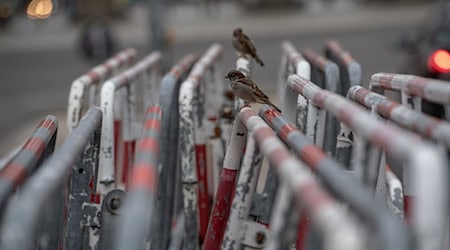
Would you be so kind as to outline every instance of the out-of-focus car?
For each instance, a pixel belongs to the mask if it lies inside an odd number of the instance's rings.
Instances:
[[[407,60],[400,70],[404,73],[408,73],[422,76],[430,78],[435,78],[447,80],[450,80],[450,1],[446,0],[437,0],[430,13],[419,28],[406,36],[402,42],[402,47],[408,54]]]

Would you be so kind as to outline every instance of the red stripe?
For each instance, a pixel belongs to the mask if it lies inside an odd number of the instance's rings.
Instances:
[[[361,104],[365,105],[365,98],[369,95],[370,91],[367,91],[369,90],[362,88],[360,88],[354,92],[354,99]]]
[[[384,149],[386,149],[386,151],[390,151],[390,142],[394,136],[393,137],[390,130],[384,130],[384,128],[377,127],[374,131],[372,135],[370,135],[371,140],[375,142],[373,143]]]
[[[296,192],[296,195],[300,195],[301,196],[296,198],[300,199],[303,202],[308,211],[309,214],[313,213],[320,210],[322,207],[330,203],[331,201],[330,197],[322,190],[314,180],[311,180],[306,183],[302,185],[301,186],[299,192]]]
[[[106,75],[108,75],[108,76],[112,74],[113,70],[113,68],[112,64],[107,63],[103,65],[106,69],[106,73],[107,71]],[[120,60],[119,63],[120,65]]]
[[[54,132],[56,129],[57,125],[55,121],[54,120],[46,119],[38,126],[41,127],[48,129],[52,132]]]
[[[119,120],[114,120],[114,149],[113,147],[114,153],[114,163],[115,175],[117,176],[118,171],[117,170],[117,165],[119,150],[119,138],[121,134],[121,121]]]
[[[202,249],[206,250],[215,249],[220,249],[229,215],[229,213],[233,197],[232,193],[235,189],[237,170],[231,170],[223,167],[221,174],[219,186],[217,192],[216,198],[205,238],[204,244]]]
[[[270,107],[270,108],[266,110],[263,114],[264,118],[269,122],[267,123],[272,123],[272,122],[274,118],[279,116],[279,115],[274,108]]]
[[[0,171],[0,178],[3,178],[12,181],[13,184],[15,188],[20,185],[23,181],[23,180],[28,174],[28,172],[26,168],[21,164],[16,162],[12,162]]]
[[[327,99],[328,95],[328,93],[324,91],[321,91],[314,94],[313,99],[314,103],[318,106],[322,108],[323,108],[325,104],[325,100]]]
[[[148,108],[147,113],[147,114],[150,113],[156,113],[160,115],[162,114],[162,110],[160,106],[158,105],[152,105]]]
[[[156,167],[150,165],[140,164],[134,166],[131,183],[131,188],[144,188],[151,192],[155,192],[157,182],[157,178]]]
[[[317,168],[320,161],[326,158],[327,157],[326,154],[316,147],[317,146],[311,145],[307,145],[300,151],[300,155],[301,159],[309,165],[314,168]]]
[[[303,90],[306,84],[308,84],[308,82],[306,82],[306,83],[301,80],[295,80],[293,85],[292,87],[296,93],[302,94],[303,96]]]
[[[251,109],[247,109],[245,110],[241,110],[240,115],[239,113],[240,118],[243,123],[247,123],[249,119],[253,116],[255,116],[255,112]]]
[[[307,216],[303,215],[300,220],[297,231],[298,232],[297,236],[296,245],[296,250],[301,250],[306,249],[306,245],[307,235],[309,224],[309,219]]]
[[[353,124],[352,123],[352,119],[355,114],[353,108],[343,106],[345,107],[338,110],[338,116],[339,120],[340,120],[346,124],[349,125]],[[345,105],[348,106],[350,105]]]
[[[390,118],[391,116],[392,110],[397,107],[401,105],[393,102],[387,101],[383,101],[378,105],[376,107],[376,111],[384,117],[386,118]]]
[[[86,74],[91,80],[92,81],[91,84],[97,84],[99,83],[101,78],[98,73],[95,72],[95,71],[91,71]]]
[[[414,77],[407,85],[406,88],[408,92],[409,93],[413,95],[424,97],[425,95],[425,88],[427,84],[427,83],[426,79],[418,77]]]
[[[161,123],[160,119],[150,119],[146,120],[146,121],[144,125],[145,130],[152,129],[160,131],[161,127]]]
[[[412,210],[411,212],[413,205],[413,197],[409,195],[404,195],[404,213],[406,222],[411,222]]]
[[[170,73],[175,76],[176,79],[180,78],[180,77],[182,73],[180,69],[178,68],[180,67],[176,67],[172,68],[172,69]]]
[[[281,164],[282,162],[290,157],[290,154],[285,149],[281,148],[276,148],[278,149],[274,149],[270,154],[270,159],[274,166],[277,167],[281,166]]]
[[[90,196],[90,203],[100,204],[100,194],[91,193]]]
[[[198,179],[198,197],[199,201],[198,203],[200,219],[200,238],[203,240],[206,234],[211,206],[210,202],[213,201],[209,199],[208,192],[207,170],[206,161],[206,145],[195,145],[195,149],[196,167]]]
[[[297,131],[296,127],[292,124],[285,124],[287,125],[282,126],[279,131],[280,135],[283,139],[286,139],[289,134],[293,131]]]
[[[34,156],[38,158],[41,156],[45,149],[46,145],[45,141],[40,138],[36,137],[33,137],[29,139],[23,147],[23,149],[26,149],[31,151],[36,155]]]
[[[153,138],[151,138],[147,137],[139,141],[138,146],[137,148],[138,152],[150,152],[155,153],[155,154],[159,152],[159,141],[158,141]]]
[[[135,147],[135,141],[126,141],[124,144],[124,156],[123,161],[122,182],[125,183],[125,186],[128,187],[129,181],[129,173],[131,170],[134,163]]]

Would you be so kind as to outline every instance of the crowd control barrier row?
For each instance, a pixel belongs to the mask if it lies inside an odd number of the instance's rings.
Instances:
[[[338,95],[321,89],[311,82],[297,75],[291,75],[288,80],[288,85],[318,106],[330,112],[349,126],[356,135],[365,138],[385,151],[385,153],[404,163],[403,171],[404,175],[404,195],[406,216],[410,218],[413,231],[417,239],[418,249],[438,249],[442,246],[446,224],[442,219],[448,217],[448,170],[446,166],[446,158],[442,150],[428,143],[420,141],[417,137],[396,127],[388,125],[376,119],[353,103]],[[428,195],[433,192],[433,196]],[[436,233],[430,234],[431,231]]]
[[[101,122],[101,114],[100,110],[94,108],[89,110],[77,126],[68,136],[61,145],[50,158],[46,160],[43,164],[21,188],[20,194],[20,198],[8,203],[1,226],[0,245],[0,249],[13,250],[36,249],[41,241],[38,240],[43,228],[49,226],[44,223],[45,217],[51,217],[57,215],[48,213],[47,207],[55,205],[51,198],[63,189],[67,174],[72,166],[80,157],[83,152],[91,149],[95,144],[91,144],[95,139],[96,129],[99,130]],[[52,246],[40,246],[52,249],[56,249],[59,247],[54,245]]]
[[[160,105],[153,105],[148,108],[145,121],[143,127],[143,133],[136,146],[136,157],[132,172],[132,176],[129,189],[124,200],[124,204],[121,211],[123,214],[123,222],[118,227],[116,234],[114,248],[118,250],[127,249],[145,249],[150,242],[149,236],[154,236],[150,234],[152,220],[155,218],[154,209],[154,200],[157,194],[158,180],[158,167],[157,167],[160,149],[160,136],[162,116],[162,111]]]
[[[206,141],[213,133],[211,124],[218,119],[218,114],[221,102],[220,100],[223,90],[223,80],[224,76],[219,74],[218,63],[222,53],[222,46],[214,43],[195,64],[186,80],[181,84],[179,98],[179,137],[181,164],[181,172],[185,224],[185,237],[183,243],[185,249],[199,249],[199,235],[202,240],[206,232],[209,217],[211,198],[208,192],[208,172],[206,149]]]

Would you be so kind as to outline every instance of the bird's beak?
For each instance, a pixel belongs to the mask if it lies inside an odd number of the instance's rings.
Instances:
[[[230,77],[229,76],[225,76],[225,79],[229,79]]]

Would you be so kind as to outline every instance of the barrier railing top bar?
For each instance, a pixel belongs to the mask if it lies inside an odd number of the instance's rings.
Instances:
[[[387,73],[379,73],[372,75],[370,82],[370,89],[372,90],[373,87],[378,87],[390,90],[404,91],[407,94],[420,97],[430,101],[439,103],[444,104],[450,104],[450,85],[445,81],[438,80],[425,78],[412,75],[397,74]]]
[[[382,116],[393,121],[402,126],[410,129],[421,134],[422,135],[442,143],[448,148],[450,148],[450,123],[419,112],[415,111],[404,106],[383,96],[359,86],[355,86],[349,89],[348,96],[351,99],[369,108],[373,108]]]
[[[356,61],[354,59],[348,51],[344,50],[344,48],[335,40],[331,40],[326,43],[326,49],[330,50],[332,53],[336,55],[338,60],[342,63],[347,66],[351,63]]]
[[[106,82],[105,85],[109,82],[113,82],[115,86],[116,89],[119,89],[128,85],[131,84],[136,77],[144,72],[148,71],[149,69],[157,63],[160,63],[162,60],[162,55],[159,51],[155,51],[148,55],[144,58],[138,62],[132,67],[128,69],[122,73],[114,77]]]
[[[347,216],[339,207],[338,203],[320,186],[312,175],[301,162],[292,157],[289,151],[286,147],[278,138],[275,133],[251,108],[244,107],[239,114],[239,118],[246,126],[255,139],[260,148],[263,155],[267,157],[278,173],[282,181],[287,182],[293,193],[294,198],[312,219],[312,222],[316,224],[325,237],[325,249],[361,249],[363,246],[362,238],[354,221]]]
[[[195,88],[200,82],[207,67],[211,65],[213,61],[217,60],[222,54],[223,50],[222,46],[219,44],[212,44],[205,53],[195,64],[192,70],[186,80],[186,81],[190,81],[194,84]]]
[[[49,197],[62,188],[68,172],[75,162],[80,156],[95,130],[100,127],[102,114],[100,110],[96,108],[91,108],[81,120],[79,124],[67,137],[64,142],[59,148],[40,168],[27,182],[21,189],[21,198],[9,203],[2,224],[0,238],[0,249],[34,249],[37,235],[37,229],[39,225],[42,214]]]
[[[276,132],[281,139],[290,146],[305,164],[308,167],[319,175],[329,189],[339,198],[348,203],[355,212],[376,228],[376,232],[380,235],[380,242],[385,245],[381,248],[390,250],[403,249],[410,249],[409,242],[409,236],[406,227],[393,217],[391,213],[380,203],[376,202],[362,185],[351,177],[347,172],[343,171],[344,167],[340,165],[329,157],[318,147],[314,144],[291,123],[286,120],[283,116],[274,109],[264,104],[259,113],[259,114]]]
[[[284,54],[285,53],[288,57],[289,61],[295,65],[296,65],[301,62],[306,62],[305,58],[301,55],[293,45],[291,42],[287,41],[283,41],[281,45],[281,48]]]
[[[327,66],[333,63],[321,55],[317,53],[311,49],[307,48],[308,49],[303,49],[302,48],[301,53],[305,59],[307,59],[310,63],[316,67],[322,72],[324,72],[325,71]]]
[[[447,194],[447,179],[442,176],[447,176],[447,168],[445,162],[445,155],[436,147],[428,143],[422,141],[413,134],[377,120],[366,111],[341,96],[319,88],[313,83],[297,75],[291,75],[288,79],[288,84],[293,90],[311,100],[315,105],[332,113],[359,135],[367,139],[374,144],[385,150],[390,155],[401,161],[405,161],[410,167],[405,168],[404,175],[406,173],[407,179],[412,178],[416,183],[405,182],[405,193],[409,196],[414,191],[416,207],[412,210],[413,214],[412,223],[417,226],[415,229],[419,239],[419,245],[425,245],[424,249],[441,241],[440,235],[431,235],[426,231],[433,230],[437,230],[441,232],[443,224],[442,219],[447,216],[446,204],[448,199]],[[433,167],[425,168],[423,161],[427,159],[433,162]],[[435,198],[430,206],[423,205],[429,203],[430,193],[436,194]],[[430,176],[430,178],[419,178],[425,175]],[[413,190],[411,185],[415,185]]]
[[[116,249],[142,249],[144,246],[149,233],[149,226],[154,217],[153,213],[154,199],[158,184],[158,170],[157,166],[160,149],[159,148],[160,140],[159,142],[161,128],[162,112],[160,105],[152,105],[147,109],[145,122],[144,123],[142,137],[137,143],[136,150],[136,158],[133,170],[131,183],[124,206],[124,218],[122,226],[119,229],[116,240]]]
[[[46,149],[51,146],[51,140],[56,138],[56,133],[58,126],[58,122],[55,116],[50,115],[41,121],[27,141],[3,169],[0,170],[0,182],[4,184],[0,189],[0,213],[3,208],[4,204],[7,200],[9,196],[14,190],[16,188],[24,182],[24,181],[38,166],[39,161],[43,159]]]
[[[85,89],[86,87],[100,84],[102,80],[106,81],[110,77],[113,75],[114,71],[123,66],[128,64],[129,65],[133,62],[136,57],[137,53],[135,49],[129,48],[120,52],[111,58],[106,61],[102,64],[98,65],[85,74],[76,79],[72,84],[69,95],[67,117],[67,126],[69,130],[73,129],[78,123],[81,115],[81,111],[85,95]]]

